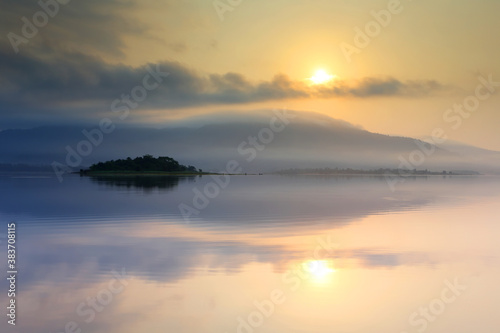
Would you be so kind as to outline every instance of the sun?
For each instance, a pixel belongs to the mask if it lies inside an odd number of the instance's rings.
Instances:
[[[337,76],[328,74],[325,70],[321,69],[320,69],[315,72],[315,73],[309,80],[314,84],[323,84],[328,82],[335,78]]]

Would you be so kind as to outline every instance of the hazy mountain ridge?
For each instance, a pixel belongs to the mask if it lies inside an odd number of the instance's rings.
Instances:
[[[384,135],[370,132],[343,121],[312,113],[296,112],[296,116],[282,131],[273,133],[274,139],[269,143],[261,145],[266,148],[260,151],[255,149],[256,158],[248,162],[250,154],[240,154],[238,147],[253,148],[248,141],[250,136],[257,137],[262,128],[269,128],[269,121],[273,114],[264,112],[247,119],[243,116],[228,121],[218,122],[216,117],[209,121],[191,127],[187,121],[162,129],[140,128],[118,128],[112,133],[103,135],[102,144],[93,148],[92,154],[83,158],[82,167],[99,161],[150,154],[157,156],[170,156],[185,164],[192,164],[209,171],[218,171],[223,170],[228,160],[237,159],[246,172],[266,172],[289,168],[351,167],[356,168],[397,168],[400,164],[401,159],[410,160],[410,154],[420,154],[424,141],[411,138]],[[82,133],[83,127],[43,127],[19,130],[5,130],[0,133],[0,163],[28,163],[37,164],[57,161],[64,164],[67,152],[64,147],[69,146],[75,149],[79,141],[87,139]],[[500,152],[488,151],[469,146],[461,146],[454,143],[454,149],[445,144],[437,146],[425,145],[432,153],[425,157],[425,162],[414,167],[421,168],[454,170],[477,170],[483,172],[500,172]]]

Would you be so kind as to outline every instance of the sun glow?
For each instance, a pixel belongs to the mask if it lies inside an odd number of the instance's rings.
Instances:
[[[335,271],[331,266],[331,262],[327,260],[313,260],[303,263],[303,267],[305,271],[309,273],[312,278],[317,281],[321,281],[326,279],[329,275]]]
[[[315,72],[315,73],[309,80],[314,84],[323,84],[328,82],[334,79],[337,76],[328,74],[325,70],[321,69],[320,69]]]

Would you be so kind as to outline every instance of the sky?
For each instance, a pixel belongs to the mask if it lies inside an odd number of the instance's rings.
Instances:
[[[377,133],[423,138],[429,136],[435,128],[442,128],[450,139],[492,150],[500,150],[499,112],[500,68],[500,22],[498,18],[500,1],[492,0],[417,0],[219,0],[85,0],[41,0],[0,0],[0,130],[60,124],[65,125],[94,124],[104,117],[116,117],[127,107],[131,114],[123,123],[127,126],[165,127],[174,122],[195,116],[281,108],[322,113]]]

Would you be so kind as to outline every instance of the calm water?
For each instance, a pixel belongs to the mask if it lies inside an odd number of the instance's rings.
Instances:
[[[8,326],[6,314],[0,324],[0,332],[120,332],[217,332],[272,333],[293,332],[398,333],[405,332],[468,333],[499,332],[498,302],[500,295],[500,177],[435,177],[411,179],[391,192],[383,178],[358,177],[274,176],[233,176],[229,180],[204,177],[125,179],[67,177],[61,185],[50,175],[4,175],[0,176],[0,206],[2,257],[6,257],[6,223],[17,222],[18,271],[17,292],[17,326]],[[0,303],[4,309],[8,304],[6,279],[0,285]],[[184,217],[178,208],[184,206]]]

